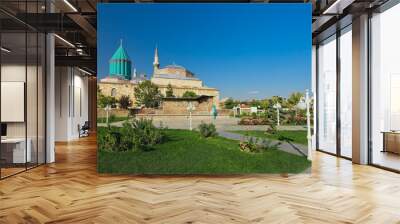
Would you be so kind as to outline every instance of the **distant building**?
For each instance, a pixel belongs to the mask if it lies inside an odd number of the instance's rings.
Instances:
[[[202,109],[207,108],[211,111],[212,105],[219,106],[219,89],[208,87],[204,85],[202,80],[195,76],[195,74],[183,67],[175,64],[160,68],[158,49],[156,46],[155,50],[153,66],[153,74],[149,80],[156,85],[165,97],[168,85],[171,85],[175,99],[170,97],[164,99],[161,107],[168,104],[168,111],[164,111],[165,113],[172,114],[174,113],[171,106],[176,101],[175,105],[177,105],[176,113],[181,113],[186,104],[194,100]],[[148,79],[145,74],[137,75],[135,67],[132,74],[132,62],[121,42],[121,44],[112,57],[109,62],[109,73],[107,77],[100,80],[98,84],[101,92],[107,96],[112,96],[118,99],[123,95],[128,95],[135,105],[136,100],[134,94],[134,88],[141,82]],[[200,97],[193,99],[182,98],[182,95],[187,91],[191,91]],[[200,105],[200,103],[205,103],[208,105]],[[207,113],[210,111],[202,111],[202,113]]]

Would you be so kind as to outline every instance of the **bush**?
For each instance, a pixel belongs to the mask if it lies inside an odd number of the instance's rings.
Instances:
[[[237,123],[240,125],[267,125],[269,123],[267,119],[263,118],[256,118],[248,117],[244,117]]]
[[[278,131],[275,123],[271,123],[270,122],[269,127],[266,132],[269,134],[277,134],[277,130]]]
[[[166,97],[175,97],[173,94],[173,89],[171,84],[168,84],[167,89],[165,93],[166,93]]]
[[[267,150],[276,150],[280,144],[279,142],[275,144],[273,144],[271,140],[267,139],[264,139],[252,137],[249,137],[247,135],[245,140],[240,141],[239,146],[242,151],[252,153],[261,153]]]
[[[117,133],[114,129],[110,127],[108,127],[104,129],[99,129],[98,138],[98,146],[100,150],[107,151],[116,151],[120,148],[118,147],[119,143],[119,135],[115,133]]]
[[[206,138],[210,137],[214,137],[218,135],[215,125],[211,123],[209,124],[204,123],[202,122],[198,127],[199,131],[201,135],[202,136]]]
[[[187,91],[183,93],[182,97],[185,98],[193,98],[197,97],[197,94],[195,92],[191,91]]]
[[[243,141],[242,140],[239,144],[240,149],[245,152],[258,152],[260,151],[258,145],[257,146],[258,140],[259,139],[251,137],[247,140]]]
[[[135,149],[146,151],[152,149],[156,144],[160,144],[164,138],[164,134],[161,129],[156,128],[153,124],[151,119],[140,119],[138,120],[134,120],[130,122],[125,122],[123,126],[123,130],[124,135],[122,138],[123,147],[129,147]]]
[[[132,104],[132,103],[129,96],[125,95],[122,95],[119,100],[119,102],[118,100],[120,108],[124,109],[128,109]]]
[[[109,127],[104,129],[100,129],[98,136],[98,143],[100,150],[107,151],[115,151],[119,152],[124,151],[128,151],[141,150],[146,151],[150,150],[157,144],[162,143],[164,139],[164,135],[163,128],[160,129],[155,127],[150,119],[141,119],[139,120],[127,121],[124,123],[122,128]]]

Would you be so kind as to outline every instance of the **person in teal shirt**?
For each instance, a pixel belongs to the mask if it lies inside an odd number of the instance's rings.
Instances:
[[[215,121],[216,119],[216,118],[218,114],[218,113],[217,109],[215,105],[213,105],[211,111],[211,116],[212,116]]]

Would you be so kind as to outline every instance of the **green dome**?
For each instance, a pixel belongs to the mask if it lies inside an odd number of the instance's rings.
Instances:
[[[130,60],[130,59],[127,53],[123,47],[122,45],[122,43],[113,55],[111,59],[111,61],[114,60]]]
[[[112,77],[117,77],[129,80],[131,79],[131,61],[127,53],[123,47],[121,42],[121,44],[114,54],[110,60],[109,65],[109,75]]]

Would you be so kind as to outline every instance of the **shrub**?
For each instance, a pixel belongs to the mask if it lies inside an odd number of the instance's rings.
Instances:
[[[123,134],[122,141],[123,147],[147,151],[153,148],[157,144],[162,142],[164,138],[164,134],[162,130],[155,127],[153,124],[151,119],[141,119],[135,120],[129,122],[125,122],[123,126]]]
[[[109,123],[113,123],[112,122],[116,121],[117,118],[115,114],[111,114],[110,116],[109,114],[109,120],[108,118]]]
[[[187,91],[183,93],[182,97],[187,98],[192,98],[197,97],[197,94],[195,92],[191,91]]]
[[[173,93],[173,89],[171,84],[168,84],[167,89],[165,93],[166,93],[166,97],[174,97]]]
[[[269,134],[276,134],[277,133],[277,129],[276,124],[272,122],[272,123],[269,124],[269,127],[266,132]]]
[[[119,149],[118,144],[119,146],[119,136],[115,130],[110,127],[107,127],[107,128],[99,130],[98,139],[98,145],[100,150],[107,151],[115,151]]]
[[[147,151],[152,149],[156,144],[160,144],[164,139],[164,135],[163,128],[160,129],[155,127],[150,119],[141,119],[139,120],[127,121],[124,123],[122,128],[108,127],[99,129],[98,140],[99,149],[105,151],[113,151],[117,152],[126,151],[140,150]]]
[[[258,139],[256,138],[251,137],[247,140],[241,141],[239,144],[240,149],[245,152],[259,152],[260,150],[257,144],[258,144]]]
[[[124,95],[122,95],[119,100],[119,102],[118,100],[120,108],[124,109],[128,109],[131,105],[132,103],[129,97],[130,96]]]
[[[209,124],[204,123],[202,122],[198,127],[199,131],[201,135],[202,136],[206,138],[210,137],[214,137],[218,135],[215,125],[211,123]]]
[[[239,146],[242,151],[252,153],[261,153],[267,150],[273,150],[277,149],[277,146],[280,145],[280,142],[273,144],[271,140],[252,137],[245,136],[245,140],[240,141]]]
[[[269,121],[264,118],[258,118],[246,117],[242,117],[240,121],[237,123],[240,125],[267,125]]]

